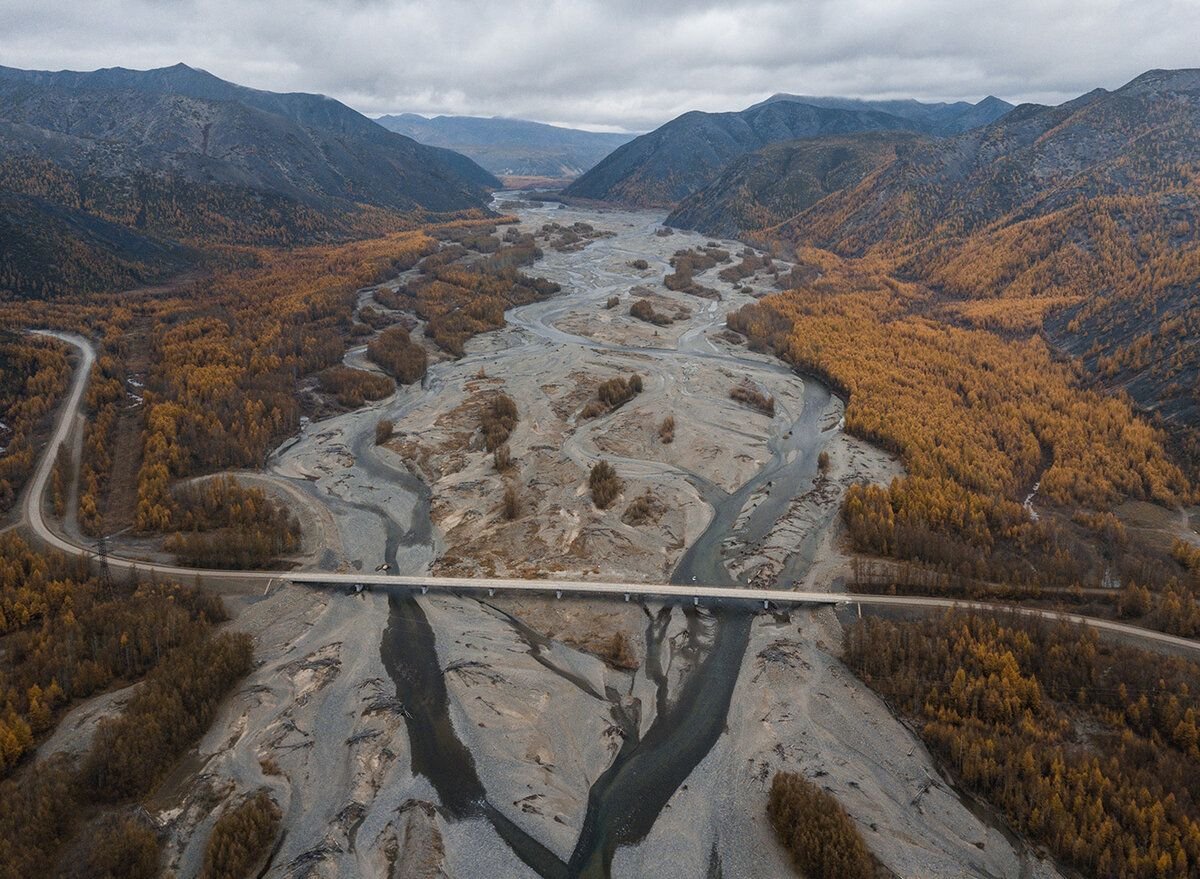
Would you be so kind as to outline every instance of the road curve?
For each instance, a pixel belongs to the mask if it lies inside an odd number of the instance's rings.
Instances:
[[[1011,612],[1026,616],[1078,624],[1140,641],[1149,646],[1167,647],[1200,654],[1200,642],[1128,624],[1068,612],[997,602],[988,602],[938,597],[812,592],[731,587],[540,579],[471,578],[352,573],[214,570],[159,564],[109,555],[109,568],[171,578],[252,585],[286,581],[314,586],[334,586],[346,589],[374,586],[409,588],[422,591],[465,593],[488,597],[500,594],[553,594],[557,596],[615,596],[629,600],[645,598],[696,604],[720,601],[732,601],[781,606],[828,606],[849,604],[898,608],[937,608]],[[62,340],[79,350],[81,359],[47,445],[22,502],[22,519],[35,536],[47,545],[68,555],[93,556],[93,548],[76,544],[54,530],[45,519],[43,499],[59,447],[65,441],[81,404],[96,352],[90,342],[77,335],[39,330],[35,332]]]
[[[75,371],[68,394],[61,406],[52,435],[35,469],[33,477],[26,489],[20,508],[20,522],[28,526],[37,537],[57,549],[70,554],[79,554],[82,548],[63,540],[48,527],[43,514],[43,500],[60,446],[65,442],[73,421],[80,409],[89,376],[95,360],[95,350],[91,342],[81,336],[49,330],[32,330],[33,334],[56,338],[79,350],[80,362]]]

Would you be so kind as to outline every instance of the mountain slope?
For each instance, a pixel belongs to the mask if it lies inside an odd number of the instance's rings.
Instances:
[[[103,70],[92,73],[53,73],[0,68],[0,119],[8,123],[3,144],[5,154],[35,152],[77,172],[85,167],[110,177],[136,170],[167,171],[194,182],[231,183],[283,194],[314,205],[342,199],[397,210],[425,209],[443,211],[482,206],[485,188],[497,181],[469,160],[389,132],[344,105],[323,96],[262,92],[225,82],[204,72],[181,65],[155,71]]]
[[[424,145],[386,130],[337,101],[318,95],[269,93],[228,83],[207,73],[178,65],[150,72],[112,69],[89,73],[0,70],[0,221],[9,230],[0,278],[4,290],[23,294],[54,295],[152,281],[196,258],[210,245],[289,245],[373,234],[411,224],[414,216],[485,208],[496,179],[462,155]]]
[[[407,136],[424,144],[451,149],[469,157],[493,174],[500,175],[553,177],[558,178],[576,177],[595,165],[612,150],[634,138],[633,134],[604,133],[590,132],[516,119],[455,116],[424,117],[414,114],[380,116],[376,122],[387,129]]]
[[[570,196],[648,206],[673,205],[712,182],[732,160],[775,142],[866,131],[916,131],[919,126],[907,120],[880,112],[823,108],[782,100],[739,112],[717,113],[690,112],[620,147],[563,191]]]
[[[774,144],[734,160],[714,182],[684,199],[665,221],[666,225],[699,231],[717,237],[742,237],[778,226],[832,193],[856,185],[870,173],[923,142],[923,136],[908,132],[866,132],[853,135],[822,137]]]
[[[779,93],[754,106],[759,107],[772,102],[789,101],[830,108],[883,112],[906,119],[920,126],[922,131],[939,136],[951,136],[991,123],[1013,109],[1014,105],[993,96],[989,96],[974,104],[964,101],[949,103],[924,103],[912,99],[898,100],[865,100],[849,98],[808,96]]]
[[[872,256],[893,265],[898,274],[925,282],[941,292],[947,310],[965,320],[1015,328],[1042,326],[1059,347],[1080,356],[1098,378],[1128,390],[1140,407],[1159,413],[1167,422],[1193,429],[1200,419],[1200,270],[1200,70],[1150,71],[1111,93],[1100,89],[1057,107],[1023,105],[985,128],[919,146],[861,182],[815,204],[777,231],[780,238],[833,250],[845,256]]]
[[[0,290],[22,297],[46,296],[69,290],[97,290],[107,287],[128,288],[179,270],[194,256],[183,247],[144,236],[126,227],[81,211],[28,196],[0,190]]]

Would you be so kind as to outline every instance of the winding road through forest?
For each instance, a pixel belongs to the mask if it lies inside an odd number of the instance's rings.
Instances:
[[[320,572],[216,570],[161,564],[109,554],[107,563],[113,569],[194,581],[265,586],[279,580],[349,589],[371,585],[466,593],[486,597],[499,593],[535,593],[565,596],[597,596],[653,598],[684,603],[740,602],[778,605],[838,605],[853,604],[901,608],[1005,610],[1043,619],[1073,623],[1139,640],[1149,646],[1164,646],[1200,653],[1200,642],[1128,624],[1059,610],[1027,607],[1011,603],[975,601],[931,596],[901,596],[858,593],[832,593],[750,588],[736,585],[623,583],[552,579],[464,578],[426,575],[346,574]],[[62,403],[52,433],[22,500],[20,521],[41,543],[71,556],[95,557],[95,547],[74,542],[52,527],[45,515],[45,493],[60,446],[65,442],[81,407],[96,351],[90,341],[80,336],[53,331],[35,330],[72,346],[80,355],[66,399]]]

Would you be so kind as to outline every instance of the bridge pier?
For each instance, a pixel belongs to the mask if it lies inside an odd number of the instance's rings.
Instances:
[[[562,590],[556,590],[556,598],[561,600],[562,596]]]
[[[769,601],[765,599],[763,601],[763,606],[764,610],[768,610]]]
[[[698,596],[693,596],[693,604],[694,606],[698,606]]]
[[[624,594],[624,601],[629,603],[630,599],[630,592],[629,594],[628,592]]]
[[[489,597],[494,597],[495,591],[493,588],[488,588],[488,593]]]
[[[427,594],[428,590],[428,586],[421,586],[421,593],[422,595]]]

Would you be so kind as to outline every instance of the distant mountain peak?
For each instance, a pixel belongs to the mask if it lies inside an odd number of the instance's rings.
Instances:
[[[803,95],[780,92],[746,109],[755,110],[774,103],[789,102],[836,109],[881,112],[900,117],[916,124],[923,132],[937,136],[950,136],[988,124],[1013,109],[1013,105],[990,94],[975,104],[968,101],[944,102],[923,102],[912,98],[892,99],[871,99],[830,96]]]
[[[1152,94],[1164,91],[1200,91],[1200,68],[1182,68],[1180,69],[1155,69],[1144,72],[1116,91],[1128,94]]]
[[[429,118],[413,113],[380,116],[376,122],[382,126],[426,144],[452,149],[468,156],[493,173],[501,175],[543,177],[561,179],[576,177],[604,158],[610,151],[631,139],[634,135],[592,132],[501,116],[488,117],[441,115]]]
[[[335,201],[346,204],[368,203],[391,209],[458,210],[487,204],[486,188],[499,184],[492,176],[461,155],[423,146],[407,137],[391,133],[348,106],[326,96],[301,93],[278,93],[245,87],[182,63],[143,71],[114,67],[87,72],[22,70],[0,67],[0,120],[22,124],[43,132],[40,143],[20,147],[39,155],[52,148],[55,159],[85,173],[100,169],[111,178],[134,172],[158,171],[176,175],[195,183],[242,186],[325,207]]]

